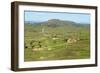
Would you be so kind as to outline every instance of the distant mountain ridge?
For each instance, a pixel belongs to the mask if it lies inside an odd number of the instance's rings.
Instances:
[[[39,25],[43,25],[51,27],[55,27],[64,25],[71,26],[89,26],[89,24],[82,24],[84,23],[80,24],[82,23],[77,23],[72,21],[68,21],[57,19],[50,19],[50,20],[42,22],[28,22],[28,21],[24,23],[30,24]]]

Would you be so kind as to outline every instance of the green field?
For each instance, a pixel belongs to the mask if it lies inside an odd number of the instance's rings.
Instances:
[[[25,47],[24,50],[24,61],[36,61],[53,60],[57,60],[78,59],[85,59],[90,58],[90,31],[89,24],[79,24],[72,22],[67,21],[55,20],[51,19],[53,20],[41,23],[32,23],[34,24],[25,23],[24,28],[24,44],[25,42],[24,47]]]

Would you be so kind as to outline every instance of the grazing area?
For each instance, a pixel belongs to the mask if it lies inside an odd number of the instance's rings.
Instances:
[[[70,21],[66,21],[58,19],[50,19],[50,20],[42,22],[34,23],[29,22],[25,22],[24,27],[24,61],[36,61],[59,60],[63,60],[80,59],[85,59],[90,58],[90,24],[80,23],[78,23]]]

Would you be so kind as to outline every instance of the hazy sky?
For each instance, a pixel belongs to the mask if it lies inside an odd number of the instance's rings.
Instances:
[[[61,12],[63,13],[59,12],[46,12],[32,11],[25,11],[24,14],[25,21],[30,21],[39,22],[46,21],[50,19],[56,19],[67,20],[76,22],[81,23],[90,23],[90,14],[83,14],[77,13],[73,13]]]

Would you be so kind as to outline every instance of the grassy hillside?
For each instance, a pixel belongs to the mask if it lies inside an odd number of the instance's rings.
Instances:
[[[25,50],[24,56],[24,60],[27,61],[35,61],[40,60],[38,61],[45,60],[55,60],[72,59],[85,59],[90,57],[90,37],[89,39],[90,35],[90,31],[88,30],[90,30],[89,25],[82,24],[78,24],[74,22],[69,21],[65,21],[53,19],[45,22],[29,24],[25,24],[24,29],[25,27],[24,31],[25,33],[24,37],[25,47],[24,52]]]

